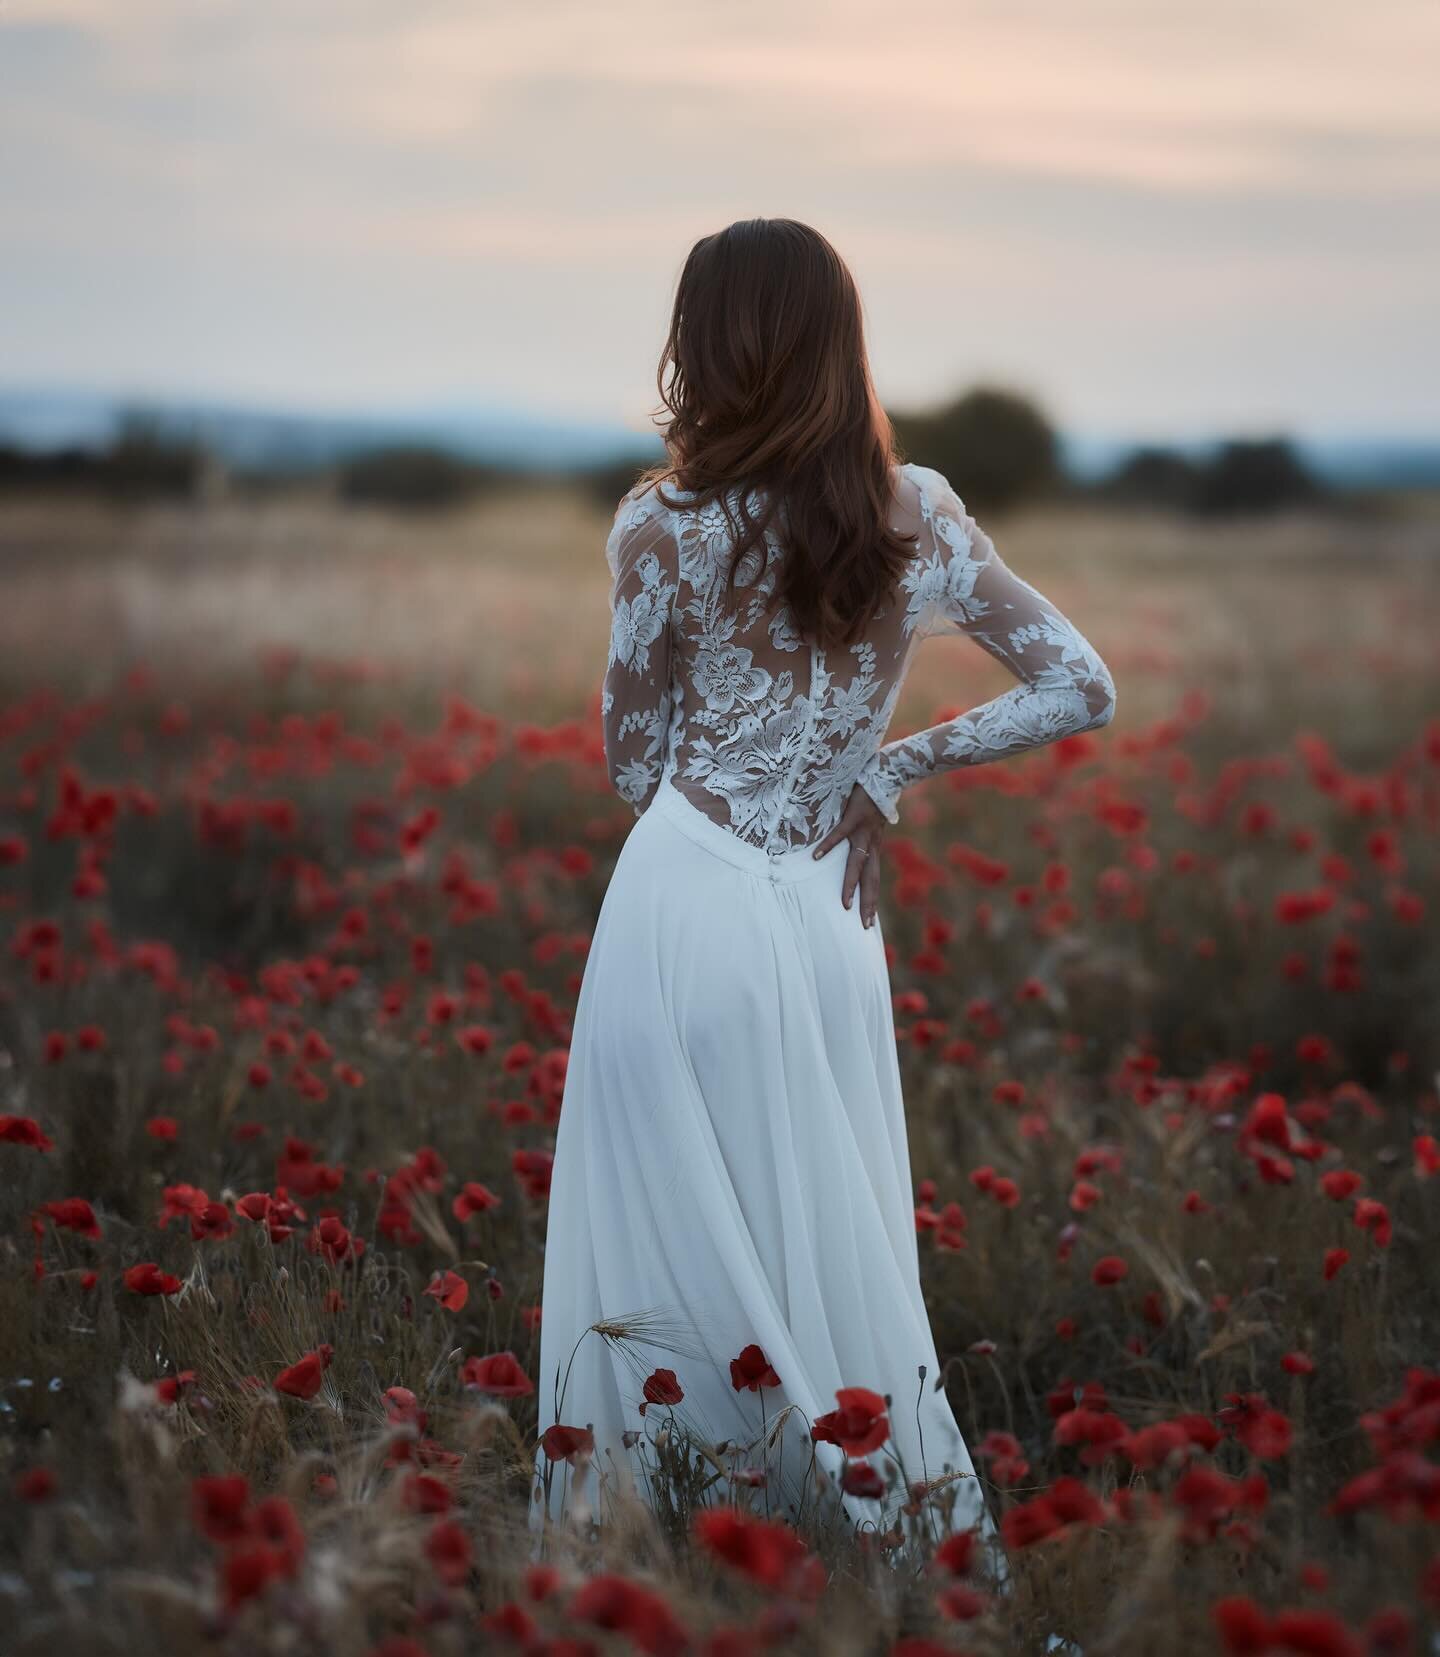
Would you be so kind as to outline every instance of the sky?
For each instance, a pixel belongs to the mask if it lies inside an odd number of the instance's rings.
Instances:
[[[61,386],[329,411],[500,404],[651,429],[658,359],[683,258],[695,239],[742,217],[793,216],[824,232],[856,273],[878,392],[892,410],[929,407],[984,379],[1034,394],[1067,431],[1144,436],[1252,431],[1440,437],[1440,3],[1414,0],[932,0],[897,6],[828,0],[0,0],[0,386]]]

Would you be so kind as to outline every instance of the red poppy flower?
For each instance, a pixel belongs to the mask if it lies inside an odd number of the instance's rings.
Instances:
[[[73,1197],[49,1202],[43,1204],[43,1211],[57,1228],[73,1230],[78,1234],[93,1239],[101,1238],[101,1231],[91,1204],[83,1198]]]
[[[234,1232],[233,1218],[227,1206],[222,1202],[208,1200],[190,1214],[190,1234],[193,1241],[225,1239]]]
[[[884,1480],[877,1469],[869,1462],[859,1461],[846,1465],[841,1480],[841,1486],[846,1493],[865,1499],[882,1499],[886,1489]]]
[[[1188,1413],[1175,1417],[1175,1424],[1183,1428],[1192,1442],[1207,1453],[1212,1452],[1221,1440],[1222,1434],[1213,1421],[1208,1416],[1198,1413]]]
[[[1414,1169],[1417,1177],[1426,1178],[1440,1173],[1440,1140],[1429,1134],[1419,1134],[1413,1139]]]
[[[384,1395],[387,1419],[391,1425],[413,1426],[422,1431],[426,1422],[426,1414],[420,1407],[418,1398],[411,1389],[401,1386],[394,1386],[386,1390]]]
[[[333,1356],[333,1349],[328,1343],[322,1345],[282,1372],[274,1381],[275,1391],[304,1400],[313,1399],[321,1389],[324,1371],[329,1365]]]
[[[1238,1509],[1263,1504],[1264,1480],[1252,1485],[1250,1481],[1231,1479],[1211,1466],[1197,1463],[1191,1465],[1176,1481],[1170,1492],[1171,1499],[1185,1517],[1185,1534],[1192,1540],[1215,1536],[1221,1522]]]
[[[280,1573],[294,1577],[305,1555],[306,1539],[302,1526],[290,1502],[283,1497],[273,1496],[260,1500],[251,1511],[250,1524],[253,1534],[267,1542],[283,1562]]]
[[[53,1142],[40,1128],[33,1118],[11,1115],[0,1115],[0,1142],[13,1144],[47,1153],[54,1148]]]
[[[755,1518],[728,1506],[705,1509],[696,1515],[691,1529],[694,1539],[753,1583],[767,1589],[793,1591],[801,1581],[811,1558],[803,1540],[786,1523]]]
[[[565,1608],[573,1619],[624,1634],[634,1645],[654,1657],[675,1657],[686,1649],[689,1639],[686,1631],[662,1596],[653,1590],[614,1573],[591,1577],[581,1586]]]
[[[564,1578],[559,1568],[551,1564],[533,1563],[526,1565],[523,1574],[526,1596],[533,1602],[542,1602],[560,1590],[563,1585]]]
[[[541,1437],[540,1442],[546,1456],[550,1461],[563,1460],[573,1463],[575,1456],[581,1453],[593,1454],[594,1448],[593,1433],[587,1428],[577,1428],[556,1423],[548,1428]]]
[[[646,1402],[660,1405],[673,1406],[683,1401],[684,1393],[673,1370],[658,1368],[643,1383],[643,1396]]]
[[[450,1269],[442,1274],[436,1273],[423,1293],[428,1297],[437,1299],[447,1310],[458,1313],[467,1303],[469,1296],[469,1286],[465,1279]]]
[[[469,1572],[471,1557],[471,1545],[468,1537],[459,1525],[448,1519],[441,1519],[432,1527],[425,1541],[425,1553],[440,1580],[450,1586],[458,1586],[464,1582]]]
[[[951,1532],[936,1550],[931,1561],[932,1570],[958,1576],[966,1575],[973,1565],[978,1532],[971,1530]]]
[[[1083,1212],[1101,1200],[1103,1194],[1100,1188],[1091,1182],[1083,1179],[1077,1180],[1070,1193],[1069,1206],[1077,1212]]]
[[[973,1620],[983,1614],[988,1607],[989,1601],[987,1597],[967,1584],[956,1583],[943,1588],[936,1598],[936,1604],[942,1615],[952,1620],[965,1621]]]
[[[332,1264],[338,1264],[347,1259],[357,1260],[364,1252],[364,1240],[353,1236],[337,1215],[327,1214],[320,1218],[306,1238],[307,1251],[320,1255]]]
[[[225,1608],[232,1613],[247,1601],[263,1593],[273,1581],[294,1575],[295,1563],[283,1548],[264,1541],[252,1541],[233,1548],[226,1555],[220,1572]]]
[[[497,1397],[525,1397],[534,1391],[533,1383],[513,1353],[507,1350],[501,1353],[467,1359],[462,1370],[463,1384]]]
[[[218,1475],[197,1478],[192,1482],[190,1508],[192,1523],[210,1540],[221,1543],[231,1543],[249,1535],[249,1482],[241,1475]]]
[[[1230,1657],[1253,1657],[1270,1649],[1270,1627],[1265,1612],[1248,1596],[1236,1595],[1221,1599],[1211,1606],[1211,1617]]]
[[[467,1182],[453,1201],[452,1212],[457,1221],[462,1223],[475,1214],[487,1211],[499,1205],[500,1199],[484,1185],[477,1182]]]
[[[1360,1198],[1356,1202],[1353,1212],[1353,1218],[1356,1225],[1368,1231],[1377,1245],[1381,1247],[1388,1247],[1392,1239],[1392,1224],[1388,1210],[1382,1202],[1368,1198]]]
[[[157,1264],[150,1262],[142,1262],[125,1270],[122,1280],[126,1289],[133,1293],[152,1296],[174,1294],[181,1288],[181,1281],[178,1277],[161,1271]]]
[[[192,1370],[183,1370],[174,1375],[160,1378],[153,1384],[157,1403],[167,1406],[172,1406],[178,1403],[185,1392],[196,1380],[196,1372]]]
[[[1107,1458],[1119,1452],[1130,1435],[1125,1422],[1105,1408],[1092,1408],[1083,1404],[1056,1417],[1054,1433],[1055,1444],[1063,1446],[1083,1446],[1080,1459],[1085,1466],[1100,1466]]]
[[[410,1511],[441,1516],[450,1511],[454,1499],[450,1488],[445,1482],[431,1474],[413,1473],[406,1478],[401,1492],[403,1505]]]
[[[478,1626],[487,1632],[493,1632],[501,1636],[511,1649],[542,1650],[547,1649],[547,1642],[540,1640],[538,1623],[524,1608],[512,1600],[478,1618]],[[554,1651],[558,1642],[548,1642],[548,1649]]]
[[[1162,1468],[1177,1453],[1190,1451],[1193,1442],[1185,1428],[1176,1421],[1157,1422],[1130,1434],[1121,1442],[1120,1447],[1133,1466],[1142,1470]]]
[[[35,1466],[25,1470],[16,1477],[13,1488],[17,1499],[30,1504],[39,1504],[49,1500],[57,1493],[58,1482],[53,1470],[43,1466]]]
[[[1226,1407],[1219,1412],[1219,1417],[1242,1443],[1259,1459],[1275,1459],[1287,1453],[1291,1446],[1293,1434],[1290,1422],[1284,1414],[1270,1406],[1262,1394],[1228,1393],[1226,1397]]]
[[[884,1443],[890,1432],[885,1400],[872,1390],[861,1387],[837,1389],[838,1408],[816,1418],[812,1427],[812,1438],[817,1441],[836,1443],[851,1456],[864,1456]]]
[[[988,1460],[992,1479],[1001,1486],[1012,1486],[1020,1483],[1029,1474],[1029,1464],[1025,1459],[1019,1442],[1012,1434],[992,1429],[976,1448],[976,1454]]]
[[[1335,1201],[1344,1201],[1363,1185],[1363,1177],[1351,1169],[1336,1169],[1327,1172],[1321,1176],[1320,1185],[1325,1194]]]
[[[731,1360],[729,1369],[734,1390],[746,1390],[757,1391],[762,1387],[779,1387],[782,1383],[762,1349],[753,1343],[744,1347],[738,1357]]]
[[[1111,1255],[1106,1255],[1097,1260],[1092,1271],[1092,1281],[1099,1286],[1112,1286],[1123,1280],[1128,1274],[1128,1264],[1122,1257]]]
[[[553,1154],[544,1151],[519,1149],[514,1152],[512,1158],[512,1168],[519,1181],[526,1196],[539,1200],[549,1196],[553,1167]]]

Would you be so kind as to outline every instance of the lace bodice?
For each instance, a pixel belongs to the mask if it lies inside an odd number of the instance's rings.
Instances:
[[[742,563],[728,604],[725,579],[732,543],[719,503],[691,509],[685,490],[662,486],[682,506],[668,509],[650,487],[630,491],[619,504],[606,549],[613,581],[611,641],[601,703],[606,755],[613,786],[640,814],[667,778],[702,812],[746,841],[775,854],[819,840],[835,826],[857,781],[892,824],[905,786],[951,768],[1003,758],[1109,722],[1116,702],[1111,675],[1089,641],[1043,595],[1011,571],[941,473],[909,462],[896,471],[895,527],[919,532],[915,552],[888,602],[856,645],[826,652],[797,635],[785,606],[767,614],[784,550],[773,523]],[[956,718],[887,745],[884,740],[915,645],[940,627],[969,635],[1017,676],[1018,684]]]

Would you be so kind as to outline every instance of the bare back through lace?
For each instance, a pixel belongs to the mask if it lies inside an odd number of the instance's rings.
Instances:
[[[821,840],[837,822],[857,782],[893,824],[903,788],[939,772],[1013,755],[1109,722],[1116,702],[1112,677],[1091,644],[1049,600],[1010,570],[941,472],[909,462],[897,468],[892,523],[917,535],[915,550],[893,593],[856,645],[826,651],[798,636],[787,608],[770,606],[785,548],[773,522],[764,547],[747,553],[728,596],[725,581],[733,544],[719,503],[695,509],[684,490],[663,486],[680,508],[664,506],[651,486],[624,496],[605,548],[613,579],[611,640],[601,704],[607,761],[614,787],[641,814],[663,781],[745,842],[774,855]],[[1013,672],[1018,684],[956,718],[894,743],[884,740],[915,646],[939,628],[968,635]]]

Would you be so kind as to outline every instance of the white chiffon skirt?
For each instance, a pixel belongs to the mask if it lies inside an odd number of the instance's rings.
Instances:
[[[650,1496],[655,1456],[646,1441],[667,1428],[730,1447],[721,1464],[767,1472],[768,1513],[784,1519],[827,1500],[864,1528],[893,1528],[910,1484],[952,1473],[948,1510],[899,1521],[935,1536],[976,1525],[993,1550],[995,1533],[963,1437],[946,1398],[920,1283],[913,1192],[882,931],[840,903],[846,843],[817,860],[805,847],[774,857],[737,839],[665,781],[626,840],[602,905],[579,994],[553,1169],[542,1299],[539,1426],[590,1427],[595,1457],[581,1469],[538,1452],[529,1521],[536,1536],[577,1505],[585,1522],[604,1524],[608,1491]],[[810,1439],[810,1422],[836,1408],[836,1389],[862,1386],[889,1399],[890,1442],[865,1458],[888,1482],[898,1461],[904,1477],[879,1498],[841,1494],[842,1450]],[[736,1390],[730,1364],[751,1344],[764,1351],[780,1386]],[[641,1410],[644,1382],[656,1367],[673,1370],[684,1400]],[[742,1494],[721,1478],[708,1502]]]

